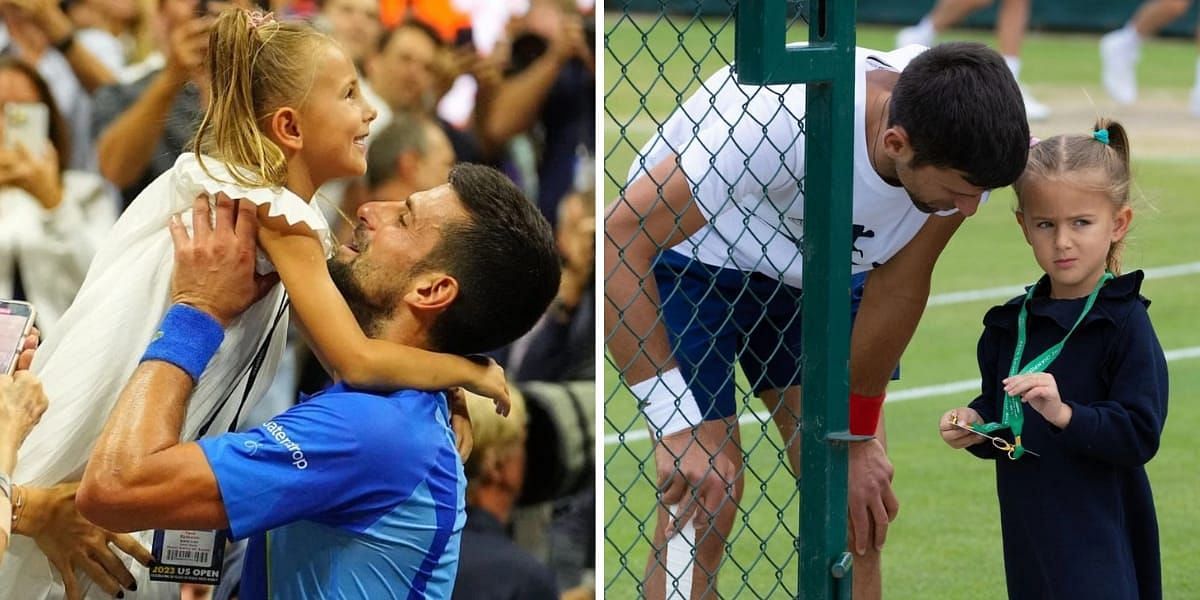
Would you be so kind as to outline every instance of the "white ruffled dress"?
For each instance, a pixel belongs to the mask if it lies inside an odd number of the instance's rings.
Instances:
[[[171,215],[181,214],[190,230],[193,199],[202,191],[214,199],[217,192],[269,207],[271,216],[284,216],[289,224],[304,223],[319,235],[327,255],[334,249],[329,226],[320,210],[286,189],[248,188],[234,184],[227,168],[219,160],[205,156],[204,164],[212,176],[202,170],[194,154],[184,153],[173,166],[142,191],[117,222],[94,259],[76,299],[60,320],[54,337],[42,341],[32,368],[41,380],[50,402],[47,411],[21,447],[13,482],[42,486],[79,479],[92,449],[124,385],[131,375],[170,303],[170,283],[173,267],[173,245],[167,225]],[[285,342],[288,321],[285,292],[279,284],[227,328],[223,344],[202,375],[188,405],[182,436],[186,440],[224,433],[269,389]],[[61,579],[29,538],[15,536],[0,571],[0,600],[38,600],[62,597]],[[147,585],[146,572],[135,563],[139,592],[125,595],[132,598],[160,597],[153,590],[169,586]],[[260,249],[256,269],[262,273],[275,270]],[[105,597],[94,584],[88,597]]]

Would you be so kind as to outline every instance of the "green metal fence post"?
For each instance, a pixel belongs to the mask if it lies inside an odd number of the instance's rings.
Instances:
[[[803,394],[801,428],[800,525],[797,546],[800,557],[799,590],[803,598],[850,598],[850,560],[845,551],[847,486],[849,311],[849,254],[851,227],[853,123],[855,36],[855,6],[853,0],[814,0],[808,4],[809,40],[807,47],[786,47],[785,0],[742,0],[738,6],[735,52],[736,73],[741,83],[764,84],[807,83],[805,196],[805,222],[803,246]]]

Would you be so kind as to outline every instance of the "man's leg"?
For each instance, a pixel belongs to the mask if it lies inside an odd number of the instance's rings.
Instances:
[[[790,470],[794,476],[799,477],[800,438],[798,433],[801,413],[801,386],[792,386],[782,391],[772,390],[767,390],[760,392],[759,396],[770,415],[786,447],[788,461]]]
[[[703,507],[694,512],[698,522],[691,533],[684,523],[674,523],[664,504],[658,504],[651,552],[648,558],[641,595],[648,600],[677,600],[718,598],[718,570],[724,555],[725,543],[731,531],[743,490],[743,459],[736,416],[720,420],[708,421],[696,430],[696,445],[720,460],[714,460],[715,467],[707,474],[706,483],[716,483],[723,495],[716,498],[717,509],[711,520]],[[686,511],[689,503],[697,501],[689,492],[681,502],[673,507],[676,511]],[[679,530],[668,540],[666,535],[668,524]]]
[[[869,545],[865,555],[853,554],[853,597],[857,600],[878,600],[882,598],[882,589],[881,566],[882,552]],[[876,434],[878,440],[886,448],[886,433],[883,414],[881,414]],[[874,535],[873,526],[871,535]]]
[[[774,390],[762,391],[759,396],[770,413],[781,437],[787,445],[789,463],[792,472],[799,477],[799,461],[800,439],[797,433],[799,427],[801,390],[800,386],[793,386],[781,392]],[[881,552],[869,546],[865,555],[853,554],[853,597],[857,600],[874,600],[882,598],[881,563]],[[886,449],[886,436],[882,416],[876,436]]]
[[[641,595],[652,600],[717,597],[717,574],[742,492],[742,456],[737,421],[733,367],[742,332],[748,325],[732,316],[748,276],[744,272],[707,266],[670,251],[663,253],[655,265],[662,315],[679,370],[706,420],[697,427],[666,436],[655,444],[655,469],[659,485],[660,502],[656,509],[656,524]],[[699,515],[694,531],[689,531],[668,514],[669,507],[679,514]],[[667,536],[672,528],[678,528],[681,532]]]
[[[960,22],[972,13],[992,4],[992,0],[939,0],[932,10],[916,25],[901,30],[897,36],[897,46],[916,44],[927,46],[932,46],[938,34]]]
[[[1030,10],[1030,0],[1002,0],[997,14],[996,29],[999,50],[1015,79],[1020,81],[1021,61],[1021,49],[1028,25]],[[1022,95],[1025,105],[1028,120],[1044,120],[1050,116],[1050,109],[1038,101],[1021,85]]]
[[[1030,0],[1002,0],[997,14],[996,31],[999,51],[1005,57],[1019,58],[1023,41],[1028,25],[1030,10]]]

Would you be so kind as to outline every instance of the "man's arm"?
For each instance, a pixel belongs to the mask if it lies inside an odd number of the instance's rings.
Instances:
[[[196,443],[180,444],[179,437],[193,384],[189,375],[173,364],[150,360],[139,365],[123,391],[89,459],[76,499],[80,513],[97,525],[115,531],[133,531],[151,528],[191,529],[223,529],[229,525],[213,471]]]
[[[149,359],[138,366],[119,398],[90,457],[76,499],[81,514],[97,524],[119,532],[153,528],[197,528],[216,529],[228,527],[228,519],[212,468],[196,443],[180,443],[179,438],[196,374],[186,370],[162,359]],[[196,238],[190,239],[178,220],[170,225],[176,248],[172,286],[174,302],[194,307],[215,322],[211,326],[222,328],[262,296],[272,282],[256,279],[253,273],[256,226],[253,204],[242,202],[235,227],[233,202],[221,195],[218,202],[215,230],[210,224],[207,198],[201,196],[194,204],[193,226]],[[162,340],[176,342],[186,335],[204,336],[198,331],[183,332],[164,324]],[[215,350],[215,345],[203,359],[205,364]]]
[[[674,366],[665,330],[658,316],[660,300],[651,267],[658,253],[679,243],[704,226],[706,219],[693,202],[688,180],[677,164],[677,156],[673,153],[632,183],[626,191],[625,197],[613,203],[605,218],[604,254],[609,270],[605,283],[605,313],[608,348],[616,365],[629,385],[645,381]]]
[[[852,332],[850,354],[850,391],[869,397],[883,394],[893,372],[915,331],[928,300],[932,273],[937,259],[964,219],[959,215],[944,217],[931,216],[915,237],[889,261],[871,272],[867,278],[862,301]]]
[[[928,299],[932,272],[938,257],[963,220],[961,215],[947,217],[931,217],[913,239],[889,261],[870,273],[852,332],[850,354],[850,390],[852,394],[875,397],[882,395],[890,378],[916,328]],[[881,443],[873,439],[850,445],[850,468],[849,511],[852,543],[855,551],[862,555],[869,547],[881,548],[886,540],[889,522],[898,514],[899,504],[890,486],[894,471]]]

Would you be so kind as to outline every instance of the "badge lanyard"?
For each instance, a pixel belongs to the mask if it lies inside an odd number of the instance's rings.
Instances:
[[[1082,311],[1074,324],[1063,339],[1026,364],[1024,368],[1019,368],[1026,343],[1027,306],[1037,286],[1031,286],[1022,302],[1018,318],[1018,337],[1009,373],[1012,376],[1044,371],[1060,354],[1068,339],[1092,308],[1100,290],[1107,282],[1115,277],[1111,272],[1105,272],[1089,296]],[[1022,403],[1019,397],[1006,394],[1002,405],[1002,421],[998,423],[978,423],[970,425],[971,429],[984,435],[1002,429],[1011,429],[1014,436],[1014,445],[1009,454],[1010,459],[1016,460],[1025,453],[1021,437],[1024,422]]]

